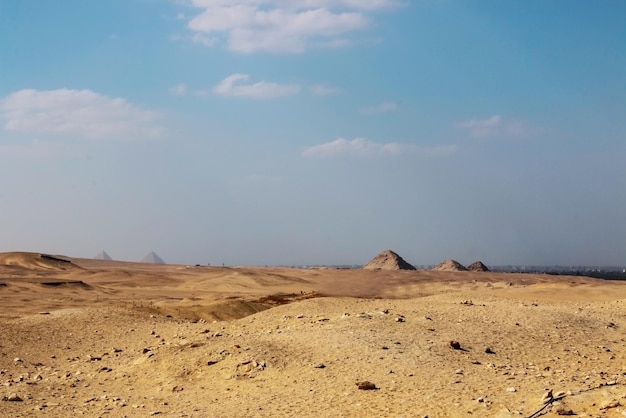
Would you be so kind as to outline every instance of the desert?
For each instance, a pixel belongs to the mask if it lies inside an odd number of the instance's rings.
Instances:
[[[365,269],[190,266],[125,262],[17,252],[0,254],[0,417],[54,416],[167,417],[550,417],[568,415],[584,417],[626,417],[626,283],[575,276],[501,273],[485,271],[403,270],[395,267]]]

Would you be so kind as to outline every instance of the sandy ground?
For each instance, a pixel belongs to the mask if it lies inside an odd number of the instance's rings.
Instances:
[[[0,416],[213,417],[551,417],[567,414],[590,417],[626,417],[626,283],[601,281],[589,278],[489,273],[414,271],[366,271],[323,269],[228,268],[157,265],[66,258],[70,263],[29,253],[3,253],[0,262]],[[370,382],[371,391],[358,388],[362,382]]]

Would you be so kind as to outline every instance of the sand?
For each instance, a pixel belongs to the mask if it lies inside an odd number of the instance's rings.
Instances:
[[[578,277],[469,272],[197,267],[64,258],[71,263],[40,258],[39,254],[13,253],[0,255],[0,417],[54,416],[169,417],[505,417],[558,416],[567,413],[590,417],[626,417],[626,283]],[[372,390],[361,390],[356,384],[370,381]],[[541,401],[549,389],[553,396]],[[451,348],[451,341],[458,342],[458,349]]]

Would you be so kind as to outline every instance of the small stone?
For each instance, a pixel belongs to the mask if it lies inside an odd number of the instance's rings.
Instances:
[[[5,397],[3,400],[11,402],[22,402],[23,400],[22,398],[15,393],[12,393]]]
[[[554,413],[555,413],[560,416],[567,416],[576,415],[572,409],[567,407],[563,405],[558,405],[553,409]]]
[[[547,390],[542,397],[541,402],[543,404],[545,404],[553,401],[554,398],[553,395],[551,388],[550,390]]]
[[[401,316],[397,316],[399,317],[396,317],[395,321],[398,322],[405,322],[405,318]]]
[[[485,350],[485,353],[490,354],[497,354],[489,347],[488,346]]]
[[[513,393],[517,391],[515,387],[509,387],[508,389],[507,387],[507,392]]]
[[[14,362],[17,363],[21,363],[24,361],[21,358],[17,357],[15,359],[14,357]]]
[[[452,349],[459,350],[461,349],[461,346],[459,342],[453,340],[449,342],[449,344]]]
[[[619,407],[622,404],[617,400],[612,400],[604,403],[600,408],[602,410],[610,409]]]
[[[315,365],[314,364],[314,368],[322,369],[326,368],[326,365],[322,363],[320,363]]]
[[[480,397],[475,400],[479,403],[483,403],[484,402],[484,398],[482,397]]]
[[[367,381],[363,381],[361,382],[357,382],[356,384],[359,390],[373,390],[377,389],[375,384],[371,382]]]
[[[456,371],[455,369],[455,374],[459,374],[460,375],[464,374],[464,370],[462,369],[457,369]]]

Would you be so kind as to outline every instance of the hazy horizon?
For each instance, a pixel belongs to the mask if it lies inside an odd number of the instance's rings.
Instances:
[[[491,1],[310,0],[305,2],[276,0],[133,0],[41,2],[25,0],[0,3],[0,251],[29,251],[89,258],[104,250],[117,260],[138,261],[152,250],[170,264],[309,265],[364,264],[381,251],[391,248],[412,264],[433,265],[451,257],[465,264],[481,259],[486,265],[555,265],[626,266],[626,154],[626,2],[556,1],[501,2]]]

